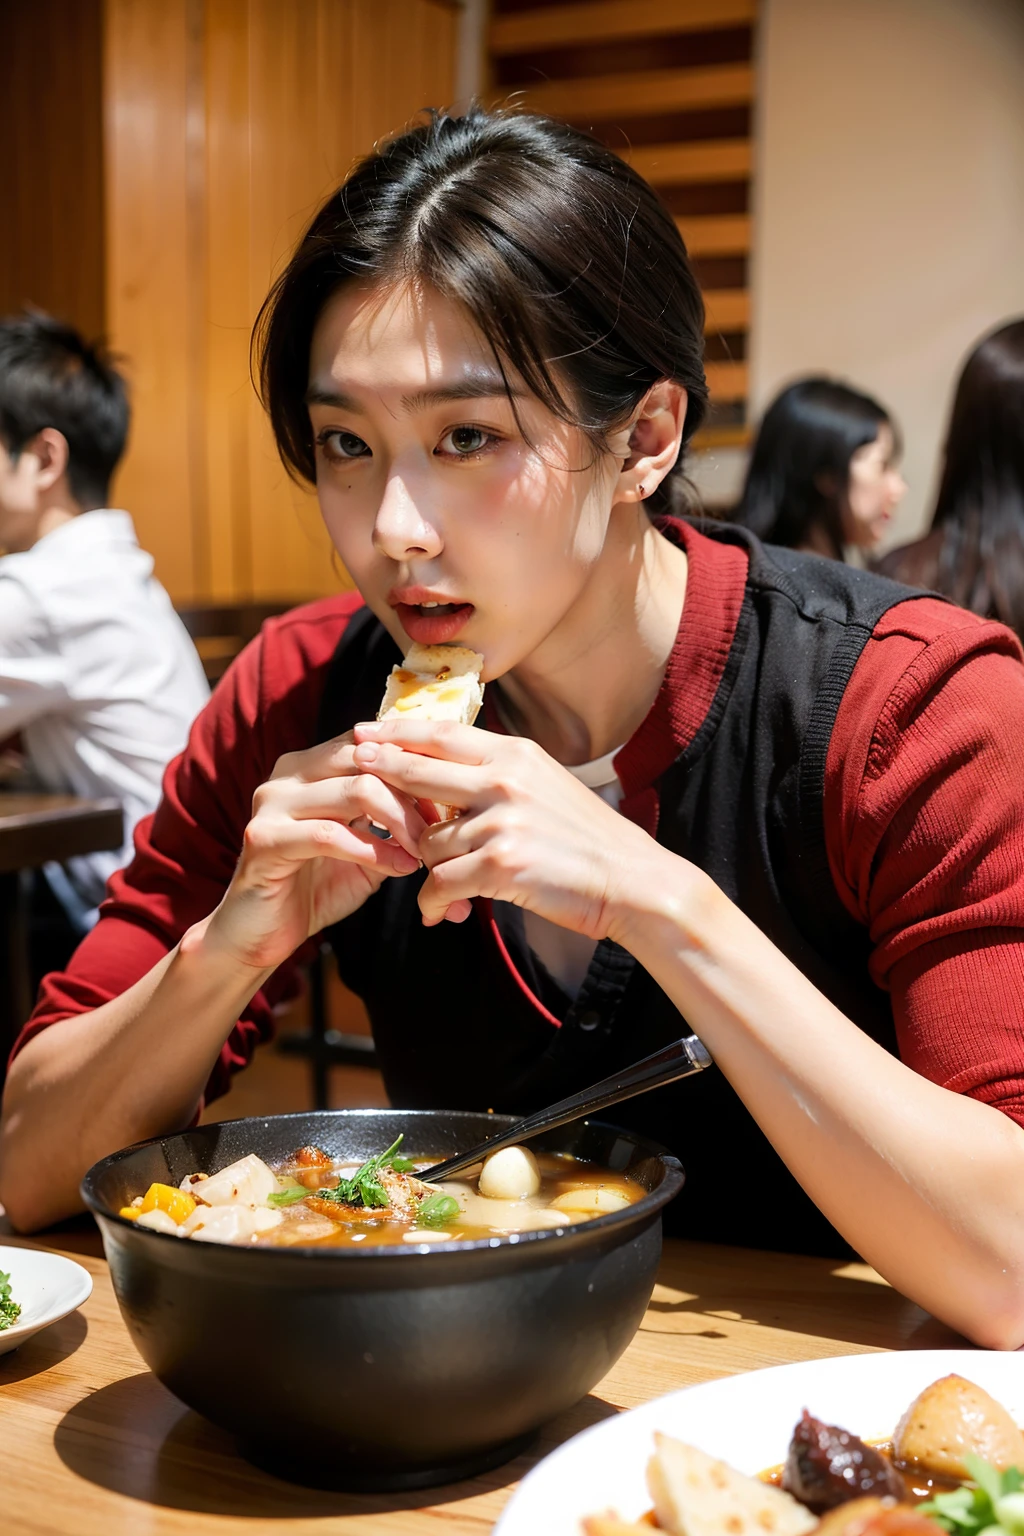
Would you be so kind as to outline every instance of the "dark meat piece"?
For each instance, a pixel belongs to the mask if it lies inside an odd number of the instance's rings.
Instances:
[[[820,1514],[849,1500],[871,1496],[907,1499],[907,1489],[900,1475],[884,1456],[844,1429],[822,1423],[805,1410],[794,1431],[785,1466],[782,1486],[815,1513]]]

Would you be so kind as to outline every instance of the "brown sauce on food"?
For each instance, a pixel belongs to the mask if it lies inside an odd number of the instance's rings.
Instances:
[[[928,1477],[920,1472],[903,1466],[894,1456],[892,1441],[867,1439],[864,1442],[885,1457],[902,1475],[907,1487],[908,1501],[916,1505],[930,1500],[937,1493],[952,1491],[962,1485],[959,1480],[939,1477]],[[785,1462],[758,1473],[761,1480],[777,1487],[782,1487]]]

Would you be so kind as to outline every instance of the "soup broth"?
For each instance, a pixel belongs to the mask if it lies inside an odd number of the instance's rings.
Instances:
[[[156,1184],[119,1213],[157,1231],[197,1240],[261,1246],[339,1247],[416,1245],[427,1251],[435,1244],[459,1240],[488,1239],[547,1228],[562,1228],[626,1208],[643,1197],[645,1190],[630,1178],[566,1154],[532,1153],[524,1148],[506,1148],[459,1178],[438,1185],[421,1183],[416,1174],[441,1159],[403,1159],[393,1149],[361,1165],[348,1160],[333,1160],[318,1148],[306,1147],[273,1169],[252,1154],[209,1178],[199,1173],[185,1177],[178,1189]]]

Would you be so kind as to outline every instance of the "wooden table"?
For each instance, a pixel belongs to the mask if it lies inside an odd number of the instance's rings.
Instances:
[[[91,1270],[96,1288],[83,1309],[0,1360],[0,1524],[5,1536],[74,1532],[76,1536],[290,1536],[340,1532],[353,1536],[481,1536],[491,1528],[518,1479],[554,1446],[590,1424],[678,1387],[762,1366],[831,1355],[892,1349],[964,1347],[966,1342],[901,1297],[864,1265],[675,1242],[667,1244],[658,1286],[641,1329],[621,1360],[584,1401],[545,1429],[534,1451],[491,1473],[460,1485],[408,1494],[369,1496],[303,1490],[259,1471],[238,1456],[230,1437],[185,1408],[149,1374],[122,1324],[96,1233],[52,1233],[47,1245],[74,1256]]]
[[[21,884],[21,871],[38,868],[47,863],[100,851],[119,850],[123,842],[123,814],[120,804],[114,799],[88,800],[69,795],[0,791],[0,1080],[11,1044],[32,1008],[27,963],[27,934]]]

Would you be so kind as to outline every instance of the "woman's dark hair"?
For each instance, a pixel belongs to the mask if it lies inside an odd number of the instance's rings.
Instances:
[[[874,399],[826,377],[808,377],[789,386],[778,395],[764,414],[752,453],[742,497],[730,520],[744,525],[765,541],[793,548],[810,542],[813,527],[824,533],[837,559],[843,555],[842,519],[847,500],[851,459],[858,449],[874,441],[883,425],[889,426],[898,448],[897,431],[887,411]]]
[[[978,614],[996,617],[1024,636],[1024,317],[1006,325],[985,338],[972,353],[959,377],[945,447],[945,461],[932,527],[943,530],[937,577],[938,590]]]
[[[110,480],[123,452],[130,420],[125,382],[99,344],[89,345],[73,328],[41,312],[34,311],[0,320],[0,440],[10,455],[15,458],[44,427],[60,431],[68,443],[68,477],[73,497],[86,509],[102,506],[107,500]]]
[[[687,442],[706,414],[707,390],[703,368],[703,301],[674,221],[649,185],[618,157],[586,134],[543,117],[475,108],[459,118],[433,111],[428,120],[386,143],[361,163],[317,213],[259,314],[253,339],[260,391],[286,468],[307,481],[315,480],[315,456],[306,402],[311,341],[317,320],[330,296],[346,281],[421,282],[465,307],[488,344],[505,379],[513,371],[556,416],[579,427],[601,452],[607,432],[626,423],[649,388],[662,379],[676,380],[689,391],[685,436]],[[668,510],[673,501],[667,483],[646,503],[654,510]]]

